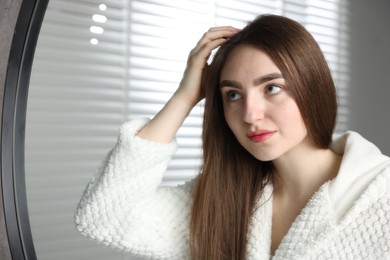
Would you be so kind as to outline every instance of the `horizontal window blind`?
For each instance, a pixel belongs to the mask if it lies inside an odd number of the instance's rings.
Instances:
[[[31,227],[38,260],[97,259],[125,259],[123,254],[97,245],[93,242],[82,237],[74,227],[73,216],[75,208],[85,186],[96,170],[101,160],[115,142],[119,125],[126,119],[125,110],[124,63],[126,51],[126,30],[125,14],[126,2],[121,0],[100,1],[50,0],[38,42],[31,77],[27,112],[25,153],[26,163],[26,183]],[[106,16],[107,21],[103,23],[92,19],[95,14]],[[100,34],[92,32],[94,28],[101,28],[104,32]],[[107,8],[105,11],[99,9],[99,4],[105,4]],[[91,45],[91,39],[95,39],[99,44]]]
[[[348,0],[309,0],[305,1],[299,0],[284,0],[282,4],[282,14],[295,20],[303,24],[306,28],[313,36],[319,44],[326,58],[331,70],[336,86],[338,94],[338,101],[339,105],[336,132],[341,132],[348,129],[348,77],[349,73],[348,69],[349,65],[348,48]]]
[[[210,18],[210,2],[206,0],[200,1],[171,1],[154,0],[146,1],[134,0],[130,5],[128,45],[128,79],[127,83],[128,89],[128,115],[129,119],[140,117],[153,117],[163,106],[177,88],[185,68],[188,54],[200,37],[212,22]],[[164,178],[164,185],[174,185],[192,177],[198,173],[201,160],[201,144],[202,104],[199,104],[190,114],[179,131],[177,137],[179,148],[170,163]]]
[[[318,41],[326,56],[337,84],[340,104],[337,130],[347,129],[348,103],[348,8],[346,0],[263,0],[169,0],[50,0],[38,42],[32,72],[28,103],[26,130],[26,183],[31,226],[38,259],[137,259],[102,247],[82,237],[73,227],[73,212],[86,184],[95,172],[102,158],[115,143],[119,127],[125,121],[137,118],[152,117],[160,110],[177,88],[185,68],[188,54],[205,31],[211,26],[230,25],[240,28],[259,14],[269,13],[286,15],[305,25]],[[201,161],[201,139],[203,107],[202,101],[186,119],[177,136],[179,148],[170,163],[162,185],[175,185],[191,178],[199,172]]]

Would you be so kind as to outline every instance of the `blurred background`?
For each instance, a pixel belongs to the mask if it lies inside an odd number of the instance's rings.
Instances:
[[[84,188],[95,172],[102,158],[115,143],[119,127],[125,121],[141,117],[151,117],[160,109],[177,87],[185,67],[187,55],[204,32],[211,26],[230,25],[240,28],[259,14],[271,13],[287,16],[303,24],[313,35],[319,43],[330,65],[337,87],[339,102],[339,111],[336,132],[351,130],[357,131],[377,145],[386,154],[390,154],[390,140],[388,136],[390,128],[388,99],[390,91],[386,78],[390,60],[390,32],[387,28],[390,23],[390,2],[383,0],[370,1],[356,0],[197,0],[50,0],[39,37],[32,70],[28,101],[26,131],[26,182],[31,228],[38,259],[49,260],[74,259],[140,259],[98,245],[80,235],[75,229],[73,223],[73,213]],[[170,164],[162,185],[176,185],[193,177],[199,170],[201,152],[202,102],[189,115],[177,136],[179,148]]]

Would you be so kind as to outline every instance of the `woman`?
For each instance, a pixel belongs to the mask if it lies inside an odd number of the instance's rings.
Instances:
[[[123,124],[117,143],[105,160],[97,175],[88,185],[76,211],[75,221],[78,229],[85,235],[107,245],[154,259],[292,259],[330,259],[347,258],[382,259],[390,256],[390,179],[389,175],[390,159],[384,155],[372,144],[353,131],[332,139],[337,109],[334,83],[322,53],[312,36],[298,23],[280,16],[260,16],[241,30],[230,27],[211,28],[191,51],[185,73],[178,89],[162,110],[151,120],[137,120]],[[175,134],[192,108],[204,97],[206,101],[203,131],[203,166],[198,178],[181,186],[172,188],[158,187],[168,162],[175,150]],[[220,46],[209,67],[207,61],[212,50]]]

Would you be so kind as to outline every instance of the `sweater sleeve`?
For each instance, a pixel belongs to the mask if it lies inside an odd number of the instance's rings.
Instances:
[[[102,244],[138,255],[159,259],[187,259],[189,254],[189,217],[192,198],[192,181],[177,187],[160,187],[161,180],[169,162],[177,146],[175,141],[169,144],[163,144],[141,139],[135,135],[148,120],[135,120],[122,125],[116,145],[108,154],[95,176],[87,186],[76,210],[75,217],[76,228],[84,235]]]

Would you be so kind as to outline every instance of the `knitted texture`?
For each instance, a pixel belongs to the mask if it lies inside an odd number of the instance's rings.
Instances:
[[[390,259],[390,220],[389,171],[385,171],[377,177],[369,187],[355,203],[342,220],[338,223],[335,222],[332,214],[332,209],[329,203],[328,192],[328,187],[329,183],[324,184],[316,194],[311,199],[292,225],[290,229],[280,245],[273,259],[367,259]]]
[[[96,176],[89,183],[77,208],[75,218],[76,227],[82,234],[105,245],[137,255],[147,256],[153,259],[186,259],[189,255],[189,230],[188,225],[191,200],[191,183],[174,188],[166,187],[159,187],[163,174],[172,155],[176,149],[176,143],[162,144],[144,140],[135,136],[136,132],[148,121],[144,120],[137,120],[125,124],[121,127],[119,137],[115,147],[111,150],[99,169]]]
[[[169,161],[176,148],[176,143],[162,144],[144,140],[135,136],[137,132],[147,121],[142,119],[123,124],[117,143],[104,160],[96,175],[88,185],[78,205],[75,216],[76,227],[84,235],[102,244],[137,255],[144,256],[151,259],[189,259],[189,223],[193,192],[193,181],[177,187],[159,187],[160,183]],[[367,183],[354,202],[337,211],[335,207],[337,202],[332,195],[335,189],[330,186],[336,182],[340,187],[340,178],[348,179],[343,174],[349,174],[345,163],[342,171],[336,179],[323,184],[310,200],[293,223],[273,256],[270,256],[272,220],[272,185],[267,185],[259,199],[249,227],[247,249],[248,259],[355,259],[390,259],[390,170],[385,167],[369,168],[379,170]],[[353,134],[352,140],[363,143],[362,149],[352,149],[364,151],[364,139]],[[385,165],[386,158],[380,157],[381,165]],[[347,154],[347,161],[355,161]],[[358,156],[360,160],[366,157]],[[339,212],[344,212],[341,217]]]

